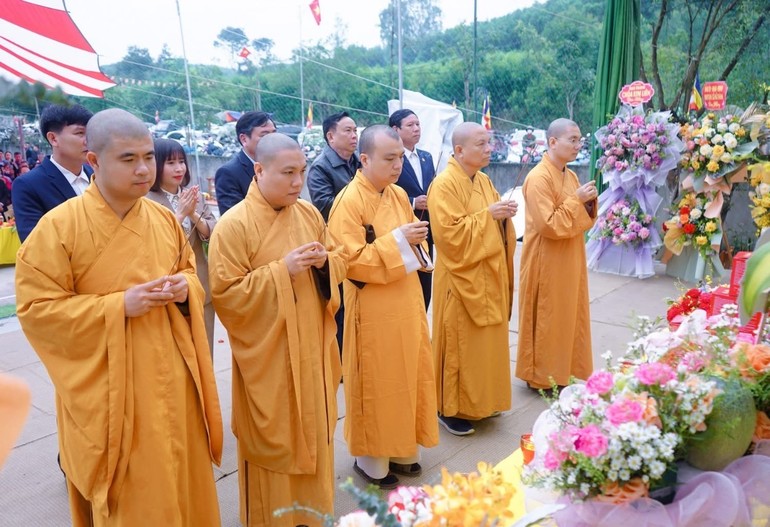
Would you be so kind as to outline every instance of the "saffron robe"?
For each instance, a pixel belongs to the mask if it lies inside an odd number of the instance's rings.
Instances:
[[[286,514],[278,519],[272,516],[275,510],[292,506],[294,502],[327,513],[333,513],[334,487],[333,436],[337,419],[336,393],[341,375],[334,314],[339,306],[339,283],[345,275],[346,259],[341,246],[331,239],[320,214],[310,203],[301,200],[276,212],[265,200],[256,183],[252,182],[244,200],[229,210],[213,232],[209,254],[210,283],[214,306],[228,334],[233,356],[232,381],[232,427],[238,443],[241,520],[244,525],[317,525],[320,521],[302,513]],[[313,241],[321,241],[328,250],[328,271],[324,274],[310,269],[292,279],[283,259],[291,250]],[[320,287],[328,294],[328,300],[319,291]]]
[[[516,245],[516,237],[511,219],[494,220],[487,207],[501,199],[486,173],[478,172],[471,179],[452,156],[444,170],[435,179],[428,191],[428,207],[432,221],[432,231],[437,254],[434,276],[433,317],[433,350],[437,380],[438,409],[442,415],[473,419],[480,419],[511,408],[511,391],[509,339],[509,322],[511,314],[513,286],[513,256]]]
[[[393,231],[404,224],[417,221],[405,191],[394,184],[388,185],[381,194],[359,171],[349,185],[338,194],[329,216],[329,230],[344,246],[349,257],[347,277],[343,284],[345,311],[343,347],[343,371],[346,408],[344,433],[351,456],[408,457],[416,455],[418,444],[430,448],[439,443],[435,396],[435,384],[426,314],[420,281],[415,271],[408,272],[398,243]],[[372,225],[376,239],[367,244],[365,225]],[[367,284],[361,289],[349,280],[355,280]]]
[[[527,176],[523,185],[526,219],[520,275],[519,302],[519,331],[516,376],[537,388],[551,387],[550,377],[558,385],[567,385],[571,375],[585,380],[593,371],[588,289],[584,234],[591,228],[595,220],[575,194],[580,183],[575,173],[568,169],[560,170],[546,154],[541,161]]]
[[[220,525],[219,509],[211,461],[220,463],[223,436],[220,410],[203,318],[203,290],[196,275],[193,254],[173,213],[141,197],[121,221],[105,201],[93,182],[82,196],[70,199],[44,216],[17,253],[16,280],[18,315],[23,331],[48,371],[55,388],[61,464],[66,474],[74,526],[100,526],[171,525]],[[136,317],[125,317],[124,293],[129,287],[174,273],[184,273],[188,284],[189,318],[173,302]]]

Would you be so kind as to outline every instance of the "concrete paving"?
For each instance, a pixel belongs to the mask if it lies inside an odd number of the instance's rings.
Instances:
[[[24,379],[32,389],[32,408],[24,431],[0,473],[0,525],[7,527],[46,526],[65,526],[70,524],[64,480],[56,464],[57,444],[53,389],[45,370],[25,338],[16,318],[0,319],[0,370]],[[476,434],[464,437],[453,436],[440,427],[440,443],[436,448],[422,450],[423,475],[418,478],[401,478],[404,484],[437,483],[440,479],[441,467],[464,472],[472,471],[480,460],[497,464],[518,447],[520,435],[529,431],[546,404],[521,381],[512,376],[512,408],[498,417],[485,420],[476,425]],[[603,363],[602,354],[609,349],[616,356],[621,355],[631,335],[634,316],[640,315],[659,316],[665,313],[665,299],[679,295],[677,282],[664,274],[664,268],[658,264],[655,276],[645,280],[597,273],[589,273],[594,365],[599,368]],[[238,495],[234,438],[230,430],[230,393],[231,359],[225,331],[218,320],[215,332],[214,364],[225,425],[224,455],[222,465],[215,469],[223,526],[238,526]],[[345,415],[343,394],[341,389],[338,396],[340,418],[335,439],[335,465],[338,484],[351,477],[356,484],[364,486],[363,481],[352,471],[353,464],[342,435],[342,421]],[[13,302],[13,266],[0,267],[0,304]],[[515,302],[510,327],[511,370],[515,369],[518,316]],[[336,514],[341,515],[356,509],[353,499],[341,490],[336,497]],[[520,245],[517,249],[517,265],[521,249]]]

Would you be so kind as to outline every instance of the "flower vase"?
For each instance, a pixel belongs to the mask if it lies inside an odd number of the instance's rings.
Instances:
[[[666,470],[660,480],[654,482],[649,485],[649,497],[665,505],[672,503],[676,493],[676,487],[678,475],[678,467],[676,464],[667,466]]]
[[[685,246],[680,255],[673,255],[667,263],[666,274],[679,279],[685,282],[695,283],[709,276],[716,280],[726,275],[726,271],[722,265],[716,252],[713,253],[705,259],[699,251],[689,246]]]

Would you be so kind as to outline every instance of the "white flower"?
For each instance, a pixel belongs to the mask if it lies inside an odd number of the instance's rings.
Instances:
[[[770,184],[764,183],[760,183],[757,188],[757,192],[758,191],[760,195],[764,195],[770,193]]]
[[[724,143],[727,148],[732,150],[733,149],[737,147],[737,140],[733,134],[729,133],[728,133],[724,135]]]
[[[374,519],[367,513],[363,511],[357,511],[348,514],[340,518],[337,525],[340,527],[376,527]]]
[[[696,220],[702,216],[702,212],[701,210],[697,208],[693,208],[690,212],[690,218],[694,220]]]
[[[735,133],[740,127],[741,126],[737,123],[731,123],[728,128],[731,133]]]
[[[700,148],[700,154],[704,156],[709,157],[711,154],[713,150],[712,146],[711,146],[707,144],[706,145],[702,145]]]
[[[631,479],[631,475],[629,470],[628,469],[624,469],[620,471],[619,471],[618,475],[621,480],[624,481],[628,481]]]
[[[719,134],[715,134],[711,139],[711,142],[715,144],[719,144],[723,142],[724,140],[723,136]]]
[[[728,126],[727,123],[721,122],[717,125],[717,130],[722,133],[723,133],[728,130]]]
[[[720,157],[719,161],[723,163],[730,163],[733,161],[733,157],[730,153],[726,152]]]

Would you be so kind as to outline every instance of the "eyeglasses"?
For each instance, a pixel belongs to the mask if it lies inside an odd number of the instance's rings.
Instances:
[[[586,139],[581,137],[582,138],[574,138],[570,139],[564,138],[559,138],[560,140],[563,139],[574,147],[578,146],[582,146],[586,143]]]

